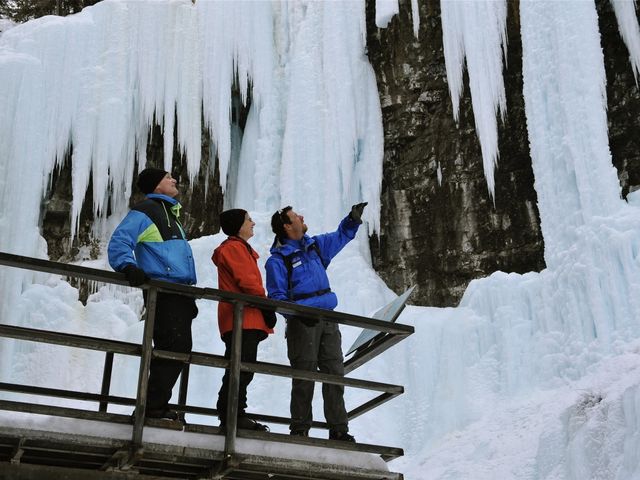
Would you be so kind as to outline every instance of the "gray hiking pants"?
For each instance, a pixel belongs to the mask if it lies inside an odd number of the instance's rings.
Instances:
[[[310,327],[293,318],[288,321],[286,333],[288,350],[288,355],[292,368],[296,369],[333,374],[344,375],[344,369],[341,342],[341,335],[338,324],[324,321]],[[292,419],[290,427],[291,431],[309,430],[312,423],[312,405],[315,383],[311,381],[292,379],[292,387],[290,409]],[[348,432],[348,420],[344,400],[344,387],[340,385],[322,384],[325,418],[331,430],[338,432]]]

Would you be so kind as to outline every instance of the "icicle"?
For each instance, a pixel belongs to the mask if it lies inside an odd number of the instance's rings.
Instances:
[[[494,196],[494,173],[499,155],[498,148],[498,137],[496,116],[499,112],[502,118],[506,111],[506,100],[502,75],[503,63],[503,56],[506,52],[506,2],[502,0],[477,0],[473,1],[441,0],[444,51],[448,83],[453,105],[454,118],[458,122],[459,110],[459,101],[463,88],[463,71],[466,57],[476,130],[480,142],[483,160],[484,172],[490,196]]]
[[[412,16],[413,31],[416,38],[416,40],[419,36],[420,19],[419,12],[419,5],[418,0],[411,0]]]
[[[636,83],[638,83],[638,74],[640,70],[640,30],[636,13],[636,0],[611,0],[612,4],[618,24],[621,36],[629,51],[630,61]]]
[[[393,16],[399,12],[398,0],[376,0],[375,6],[376,16],[376,26],[380,28],[386,28],[388,24],[391,20]]]
[[[286,88],[282,102],[285,106],[279,188],[283,204],[292,204],[302,209],[310,223],[321,229],[335,229],[336,218],[343,216],[351,204],[363,200],[372,202],[366,214],[372,228],[378,229],[379,196],[381,180],[382,138],[380,109],[374,73],[363,54],[365,46],[362,33],[363,2],[312,2],[306,5],[292,3],[286,13],[291,22],[287,27],[290,38],[286,52]],[[328,186],[339,185],[337,192]]]
[[[29,189],[39,199],[51,171],[73,144],[71,224],[75,233],[85,198],[92,203],[97,221],[106,214],[106,203],[112,193],[115,205],[123,203],[122,195],[129,194],[134,158],[138,155],[140,169],[145,167],[148,131],[154,120],[162,126],[164,135],[164,169],[172,171],[174,150],[174,129],[179,149],[186,156],[188,175],[192,179],[197,175],[201,162],[201,118],[211,125],[220,160],[220,169],[224,179],[230,153],[229,118],[230,96],[237,68],[237,80],[243,99],[247,100],[249,79],[254,79],[253,100],[260,103],[264,91],[270,91],[273,62],[258,60],[271,46],[271,5],[267,2],[201,2],[195,5],[187,1],[159,2],[132,2],[114,0],[101,2],[67,18],[47,17],[17,27],[2,37],[6,78],[2,85],[8,91],[15,87],[22,93],[6,99],[5,115],[0,116],[3,149],[8,152],[17,147],[13,158],[21,167],[37,173],[37,184]],[[29,126],[34,131],[26,141],[22,136],[28,132],[7,113],[17,110],[40,121],[31,120]],[[11,73],[30,63],[33,71],[26,82]],[[28,224],[37,225],[38,208],[23,217]],[[35,110],[37,115],[24,106],[26,97]],[[86,192],[91,179],[92,191]]]
[[[382,171],[382,121],[374,73],[365,56],[366,23],[364,1],[291,3],[253,2],[192,2],[188,0],[165,2],[138,2],[106,0],[66,18],[47,17],[10,29],[0,39],[0,81],[8,95],[0,97],[0,151],[10,159],[1,163],[2,172],[29,171],[22,183],[0,181],[0,195],[6,205],[28,190],[29,200],[22,201],[16,220],[7,213],[0,217],[3,223],[17,222],[16,232],[37,232],[41,201],[53,171],[72,148],[72,194],[71,223],[76,233],[84,200],[92,202],[96,219],[94,229],[108,235],[107,205],[120,216],[126,209],[136,157],[139,169],[145,168],[148,130],[156,121],[164,131],[164,169],[173,169],[174,140],[178,150],[186,155],[188,174],[193,179],[200,167],[202,118],[216,146],[222,183],[225,188],[231,152],[230,123],[231,92],[235,82],[245,104],[251,96],[251,115],[243,140],[238,171],[254,174],[238,177],[235,198],[246,208],[274,209],[284,197],[318,215],[317,228],[332,228],[352,203],[364,200],[370,202],[365,216],[373,230],[379,230],[379,201]],[[0,234],[0,249],[30,255],[37,251],[37,233],[24,242],[6,230]]]

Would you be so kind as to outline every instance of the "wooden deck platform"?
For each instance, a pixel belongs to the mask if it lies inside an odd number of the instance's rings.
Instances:
[[[403,393],[404,387],[344,376],[296,370],[287,366],[261,362],[241,363],[242,310],[246,306],[264,308],[286,315],[298,315],[373,330],[374,336],[345,363],[345,371],[349,373],[413,333],[411,326],[208,288],[200,288],[152,280],[140,287],[147,290],[147,309],[142,344],[45,330],[0,323],[0,337],[18,342],[36,342],[104,352],[104,365],[100,392],[88,392],[0,381],[0,480],[145,480],[149,479],[336,480],[402,480],[402,474],[388,471],[386,462],[403,455],[401,448],[296,437],[285,434],[236,430],[238,384],[241,371],[332,384],[374,392],[375,397],[348,412],[349,422]],[[184,354],[152,349],[152,337],[156,297],[159,291],[175,293],[213,302],[224,301],[234,304],[233,346],[230,361],[221,356],[196,352]],[[227,421],[228,431],[222,433],[214,426],[144,419],[151,358],[163,358],[184,363],[177,404],[169,405],[183,415],[202,415],[217,419],[217,410],[188,404],[189,367],[193,365],[229,369],[230,381]],[[128,285],[122,274],[0,252],[0,266],[25,269],[117,285]],[[110,388],[115,355],[140,357],[136,397],[113,396]],[[271,425],[288,425],[289,418],[255,414],[252,418]],[[112,405],[135,411],[135,417],[108,411]],[[313,421],[313,429],[328,430],[327,423]],[[85,409],[59,405],[74,405],[84,403]]]
[[[131,426],[124,424],[109,424],[104,435],[77,432],[100,428],[100,422],[74,419],[65,430],[57,423],[55,431],[42,426],[25,428],[12,427],[0,424],[0,478],[4,480],[31,480],[176,479],[306,480],[315,479],[340,480],[402,480],[402,474],[389,471],[381,457],[392,458],[403,454],[401,449],[372,445],[295,437],[284,434],[238,430],[235,454],[224,456],[224,438],[217,427],[187,424],[183,431],[177,432],[172,426],[162,427],[163,421],[147,421],[141,447],[133,450],[130,443]]]

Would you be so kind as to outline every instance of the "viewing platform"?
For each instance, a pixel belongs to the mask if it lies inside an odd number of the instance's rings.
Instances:
[[[250,431],[236,428],[237,400],[240,371],[342,385],[374,392],[378,395],[347,413],[350,421],[403,393],[403,386],[293,369],[288,366],[265,362],[241,363],[240,351],[242,309],[247,305],[366,329],[368,334],[344,365],[347,374],[413,333],[413,327],[375,319],[308,307],[214,289],[193,287],[152,280],[141,287],[147,290],[148,305],[142,344],[8,325],[5,318],[0,323],[0,337],[105,352],[100,392],[84,392],[13,383],[0,383],[0,479],[5,480],[195,479],[262,479],[401,480],[403,474],[389,471],[387,462],[404,454],[402,448],[293,436],[281,433]],[[211,301],[224,301],[234,304],[234,330],[232,355],[228,362],[223,356],[203,353],[180,354],[152,349],[152,335],[157,291],[177,293]],[[217,418],[217,410],[187,403],[190,365],[230,369],[230,407],[225,432],[216,426],[183,422],[185,413]],[[144,415],[151,357],[177,360],[184,363],[177,404],[169,405],[183,417],[179,421],[146,419]],[[119,285],[128,286],[123,274],[0,253],[0,265]],[[109,394],[115,354],[140,358],[136,398]],[[269,424],[289,425],[290,418],[254,413],[251,418]],[[134,415],[109,412],[109,405],[129,406]],[[315,421],[313,429],[327,429],[326,423]],[[27,401],[34,396],[38,397],[37,404]]]

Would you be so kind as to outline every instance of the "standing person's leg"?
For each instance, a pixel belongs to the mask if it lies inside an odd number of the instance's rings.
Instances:
[[[257,359],[257,355],[258,345],[261,340],[265,338],[264,332],[252,329],[250,330],[244,330],[243,335],[242,344],[241,361],[244,363],[255,363]],[[244,415],[247,407],[247,389],[254,376],[254,372],[241,371],[239,381],[238,414],[240,416]]]
[[[317,371],[318,364],[317,360],[321,328],[320,324],[313,326],[306,326],[299,320],[293,318],[287,321],[286,334],[289,360],[292,368],[300,370]],[[307,435],[312,423],[312,402],[315,384],[311,381],[292,379],[292,384],[290,408],[291,418],[290,430],[292,434]]]
[[[193,298],[172,294],[158,293],[156,315],[153,335],[154,349],[183,353],[190,353],[192,348],[191,324],[198,311]],[[156,415],[160,416],[167,407],[174,385],[184,366],[183,362],[154,358],[151,362],[147,396],[147,415],[151,416]]]
[[[257,358],[257,350],[259,342],[264,338],[264,332],[257,330],[243,330],[241,346],[241,362],[256,362]],[[239,381],[238,415],[244,415],[247,405],[247,388],[254,376],[253,372],[249,372],[241,371]],[[223,377],[222,384],[218,396],[217,407],[219,420],[224,423],[227,410],[229,383],[229,371],[227,368]],[[227,332],[222,338],[225,345],[225,352],[224,357],[229,360],[231,358],[232,344],[232,332]]]
[[[221,424],[225,422],[227,409],[229,381],[229,370],[225,368],[225,372],[222,379],[222,384],[218,394],[218,398],[216,407]],[[227,332],[222,337],[225,347],[224,358],[230,361],[232,346],[232,332]]]
[[[341,340],[341,333],[339,329],[338,324],[329,322],[321,322],[323,327],[318,358],[318,364],[320,372],[344,376],[344,367]],[[330,432],[333,436],[348,433],[348,418],[344,401],[344,386],[331,384],[323,384],[322,389],[324,404],[324,412],[327,423],[329,424]]]
[[[251,419],[246,416],[247,400],[247,389],[254,376],[253,372],[241,371],[239,379],[238,404],[238,419],[237,428],[264,431],[268,431],[268,427],[257,422]],[[243,330],[241,346],[241,362],[246,363],[255,363],[257,359],[257,350],[259,342],[263,340],[266,335],[262,330]],[[224,428],[226,424],[228,407],[228,400],[230,377],[229,370],[227,369],[223,378],[223,383],[218,396],[217,409],[221,427]],[[225,343],[225,358],[230,359],[232,348],[232,334],[230,332],[224,335],[223,340]]]

